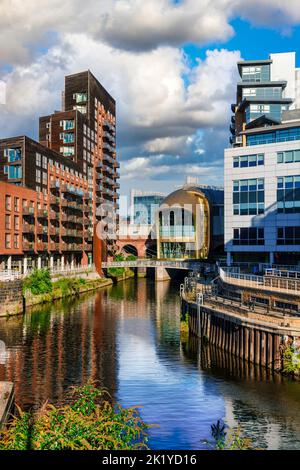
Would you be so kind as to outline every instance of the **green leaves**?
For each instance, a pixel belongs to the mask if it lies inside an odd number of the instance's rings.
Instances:
[[[50,273],[49,269],[35,269],[30,276],[26,277],[23,283],[23,291],[29,290],[33,295],[39,295],[44,294],[51,293],[53,289]]]
[[[3,431],[0,437],[0,450],[121,450],[125,450],[145,448],[147,443],[147,433],[148,427],[141,419],[138,411],[135,407],[126,409],[117,404],[113,403],[106,390],[96,388],[92,382],[81,387],[71,389],[70,404],[58,408],[52,405],[46,404],[35,413],[24,413],[19,410],[19,416],[15,418],[7,430]]]

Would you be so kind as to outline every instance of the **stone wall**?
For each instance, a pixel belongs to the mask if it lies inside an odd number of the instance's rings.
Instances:
[[[0,316],[4,316],[18,314],[23,312],[23,305],[22,284],[22,280],[15,280],[13,281],[0,282]]]

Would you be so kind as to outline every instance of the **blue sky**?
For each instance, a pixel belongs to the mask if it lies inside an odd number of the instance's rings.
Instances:
[[[271,52],[297,51],[297,66],[300,66],[300,17],[299,0],[291,0],[285,3],[280,0],[184,0],[177,1],[171,0],[85,0],[84,4],[79,0],[31,0],[21,3],[16,0],[2,0],[0,6],[0,78],[7,84],[6,105],[0,104],[0,137],[24,134],[38,138],[38,117],[60,108],[60,93],[63,88],[65,75],[90,68],[108,91],[116,98],[118,117],[118,156],[121,163],[121,194],[127,194],[131,188],[169,192],[183,184],[188,176],[197,176],[200,183],[223,185],[223,151],[229,142],[230,105],[235,99],[235,85],[238,78],[236,63],[241,57],[245,59],[267,58]]]

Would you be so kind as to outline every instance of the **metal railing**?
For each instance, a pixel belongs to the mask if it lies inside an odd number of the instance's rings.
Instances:
[[[62,275],[71,275],[89,272],[95,272],[95,266],[96,265],[92,264],[87,266],[65,266],[64,268],[58,267],[48,268],[50,272],[51,276]],[[10,270],[0,271],[0,281],[10,281],[18,279],[22,279],[31,274],[36,268],[29,268],[25,273],[20,271],[14,270]],[[43,267],[44,270],[48,267]]]
[[[208,263],[204,263],[200,261],[180,261],[164,260],[138,259],[134,261],[117,261],[103,262],[102,265],[103,268],[118,267],[126,267],[130,268],[143,267],[151,267],[155,268],[159,267],[179,269],[193,270],[197,271],[203,267],[207,267],[212,268]]]
[[[258,276],[245,274],[241,274],[233,271],[229,268],[226,269],[219,267],[219,274],[222,281],[226,283],[231,284],[242,287],[259,288],[257,289],[264,290],[284,293],[288,293],[294,295],[300,295],[300,279],[293,279],[285,277],[279,277],[269,275],[263,276]]]

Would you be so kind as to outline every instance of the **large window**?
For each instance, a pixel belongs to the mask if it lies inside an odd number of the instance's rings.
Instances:
[[[285,226],[287,227],[279,227],[277,230],[277,245],[300,245],[300,226],[293,227],[289,227]]]
[[[237,228],[233,230],[233,245],[263,245],[265,244],[264,237],[264,228],[259,228],[251,227],[249,228]]]
[[[248,82],[254,82],[269,81],[270,79],[270,66],[271,65],[267,64],[266,65],[248,66],[243,66],[242,69],[242,80]]]
[[[69,146],[71,147],[61,147],[60,149],[60,153],[61,153],[65,156],[71,156],[75,155],[75,150],[73,146]]]
[[[277,177],[277,209],[278,213],[300,213],[300,176],[288,176],[284,177]]]
[[[261,133],[247,136],[247,146],[269,144],[289,141],[300,140],[300,127],[294,127],[296,128],[283,129],[272,132],[265,133]]]
[[[257,166],[264,165],[264,154],[256,154],[252,155],[234,157],[233,160],[233,167],[236,168],[244,168]]]
[[[260,87],[254,88],[250,87],[252,88],[243,88],[243,98],[252,97],[256,98],[269,99],[280,99],[282,96],[282,88],[280,87]]]
[[[251,179],[247,180],[237,180],[233,182],[233,215],[255,215],[264,213],[264,179]]]
[[[6,172],[8,179],[21,179],[22,177],[22,167],[18,165],[19,166],[13,165],[11,165],[6,167]]]
[[[278,152],[277,155],[277,163],[289,163],[300,162],[300,150],[294,150],[292,151]]]
[[[15,162],[20,161],[22,157],[21,148],[18,148],[14,149],[5,149],[4,152],[4,156],[7,158],[8,162]]]
[[[65,143],[74,143],[75,139],[74,134],[72,133],[62,133],[60,137],[63,141]]]

